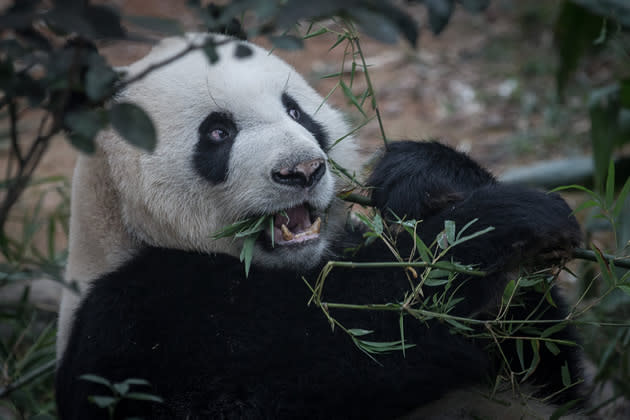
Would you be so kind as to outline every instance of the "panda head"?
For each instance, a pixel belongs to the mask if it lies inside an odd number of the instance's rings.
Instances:
[[[331,108],[290,65],[257,46],[246,44],[252,55],[237,58],[234,51],[245,42],[214,35],[193,34],[183,38],[165,39],[145,57],[126,69],[128,77],[133,77],[152,65],[181,52],[191,44],[202,44],[209,35],[216,38],[219,61],[212,65],[200,49],[154,71],[125,89],[116,100],[132,102],[142,107],[152,119],[159,139],[156,149],[150,153],[131,147],[111,129],[99,137],[99,145],[108,163],[124,226],[131,236],[148,245],[212,253],[221,252],[239,256],[243,241],[230,238],[212,239],[221,228],[246,218],[273,214],[275,223],[272,245],[270,228],[257,239],[252,264],[278,268],[308,268],[318,263],[326,253],[344,221],[343,208],[336,196],[343,183],[333,173],[330,162],[334,161],[352,172],[357,169],[357,154],[354,141],[350,136],[335,145],[336,140],[348,134],[349,128],[339,112]]]

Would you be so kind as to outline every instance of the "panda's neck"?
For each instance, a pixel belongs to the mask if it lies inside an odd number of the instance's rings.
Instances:
[[[98,149],[94,155],[88,156],[83,155],[79,157],[73,178],[71,207],[69,252],[65,278],[68,283],[76,282],[80,293],[64,288],[59,323],[57,355],[62,355],[74,310],[80,302],[81,293],[85,291],[90,281],[95,279],[119,266],[137,252],[140,246],[127,232],[122,223],[118,196],[113,186],[107,161],[102,152]]]

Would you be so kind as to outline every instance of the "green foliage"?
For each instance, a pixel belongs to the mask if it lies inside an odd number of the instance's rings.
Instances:
[[[475,270],[472,266],[463,265],[446,259],[446,255],[456,246],[491,231],[491,227],[472,233],[464,235],[474,224],[475,219],[468,223],[458,231],[453,221],[446,221],[444,231],[440,233],[431,245],[426,245],[419,237],[416,232],[421,223],[414,220],[397,220],[393,225],[404,228],[402,233],[411,235],[417,245],[408,256],[401,256],[396,247],[396,230],[386,223],[378,212],[374,211],[371,216],[355,213],[360,221],[369,229],[364,235],[366,245],[378,239],[384,242],[395,258],[396,262],[377,262],[357,263],[349,261],[329,261],[322,269],[314,285],[303,279],[312,294],[309,302],[320,308],[333,329],[338,328],[346,332],[358,349],[378,363],[376,355],[394,351],[404,351],[422,343],[410,343],[406,341],[404,333],[404,317],[409,316],[416,319],[412,322],[428,322],[432,320],[440,320],[450,325],[455,332],[467,335],[474,330],[467,323],[478,324],[478,320],[451,315],[451,311],[462,298],[454,298],[457,288],[453,283],[458,274],[482,276],[486,273]],[[326,280],[333,269],[363,269],[366,268],[395,268],[402,269],[409,282],[410,287],[403,302],[357,304],[342,302],[330,302],[322,300]],[[399,323],[395,326],[400,332],[400,340],[383,342],[366,340],[360,338],[375,331],[345,327],[331,314],[334,309],[348,309],[366,311],[393,311],[399,313]],[[425,299],[425,289],[435,287],[443,288],[441,293],[427,294],[431,298]],[[416,269],[423,269],[420,275]]]
[[[558,91],[561,98],[564,96],[570,76],[576,71],[583,56],[596,48],[608,43],[615,43],[621,51],[627,68],[630,63],[630,44],[627,37],[622,36],[623,27],[630,28],[630,3],[624,0],[565,0],[555,24],[554,32],[558,55],[560,60],[556,75]],[[616,75],[618,80],[613,84],[595,89],[591,92],[589,102],[591,126],[591,137],[595,170],[595,184],[597,189],[602,189],[607,168],[615,150],[630,141],[630,74],[626,69],[625,73]]]
[[[143,379],[134,378],[130,378],[120,382],[113,383],[107,379],[97,375],[89,374],[84,374],[79,377],[79,379],[106,387],[109,395],[89,395],[88,400],[99,407],[108,411],[109,419],[114,419],[116,407],[122,400],[129,400],[144,401],[156,403],[162,403],[163,401],[161,397],[145,392],[132,391],[132,388],[151,386],[149,382]]]

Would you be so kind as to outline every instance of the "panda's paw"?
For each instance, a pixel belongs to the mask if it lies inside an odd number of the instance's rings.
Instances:
[[[508,186],[501,186],[495,189],[495,198],[488,203],[494,202],[495,209],[488,211],[490,224],[494,223],[505,234],[504,244],[510,247],[514,255],[518,256],[521,261],[532,267],[545,266],[570,259],[574,249],[581,244],[581,233],[578,222],[572,214],[571,210],[562,197],[554,193],[546,193],[518,187]]]
[[[372,190],[372,203],[387,216],[393,216],[420,219],[428,217],[464,198],[473,190],[496,182],[492,175],[467,156],[445,145],[435,142],[398,141],[387,144],[367,183]]]

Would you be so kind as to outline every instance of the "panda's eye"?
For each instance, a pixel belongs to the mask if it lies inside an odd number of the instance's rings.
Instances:
[[[293,119],[297,121],[299,120],[301,116],[300,111],[296,108],[290,108],[288,111],[288,113]]]
[[[210,131],[209,136],[211,140],[219,142],[224,140],[228,138],[229,136],[229,132],[221,128],[215,128]]]

